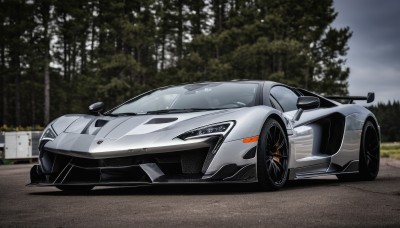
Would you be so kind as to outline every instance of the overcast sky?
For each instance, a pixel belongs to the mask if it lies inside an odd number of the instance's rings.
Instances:
[[[334,0],[335,9],[339,13],[333,25],[335,27],[342,27],[349,26],[353,33],[353,35],[349,42],[350,49],[347,56],[347,66],[350,67],[349,88],[350,95],[365,95],[370,91],[375,92],[376,97],[375,101],[384,102],[391,100],[400,100],[400,0]]]

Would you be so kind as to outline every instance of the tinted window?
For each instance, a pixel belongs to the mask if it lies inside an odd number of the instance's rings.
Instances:
[[[281,86],[276,86],[271,89],[271,96],[276,99],[276,100],[280,105],[283,108],[284,112],[292,111],[293,110],[297,110],[297,103],[298,95],[297,95],[291,90],[285,87]]]

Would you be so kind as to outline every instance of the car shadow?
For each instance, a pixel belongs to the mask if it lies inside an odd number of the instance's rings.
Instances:
[[[46,189],[51,191],[37,191],[28,193],[32,195],[67,196],[76,195],[94,196],[111,195],[222,195],[245,194],[251,194],[261,192],[256,184],[176,184],[172,185],[148,185],[124,187],[95,187],[93,190],[85,192],[65,192],[54,188],[46,187]],[[339,186],[341,182],[336,179],[302,179],[304,180],[289,181],[284,188],[283,188],[278,191],[294,191],[298,189],[319,187],[322,186]]]

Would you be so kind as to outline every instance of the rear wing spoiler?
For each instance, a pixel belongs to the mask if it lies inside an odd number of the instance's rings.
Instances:
[[[348,100],[348,103],[351,103],[356,100],[366,100],[368,104],[369,103],[373,102],[375,98],[375,94],[374,92],[370,92],[366,95],[368,96],[325,96],[325,98],[335,100]]]

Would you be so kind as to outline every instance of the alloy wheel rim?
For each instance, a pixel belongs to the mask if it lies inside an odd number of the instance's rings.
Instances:
[[[275,124],[271,126],[271,127],[267,133],[266,163],[266,167],[270,177],[274,183],[274,184],[278,185],[282,184],[285,180],[287,171],[288,161],[288,147],[285,135],[278,126]]]

